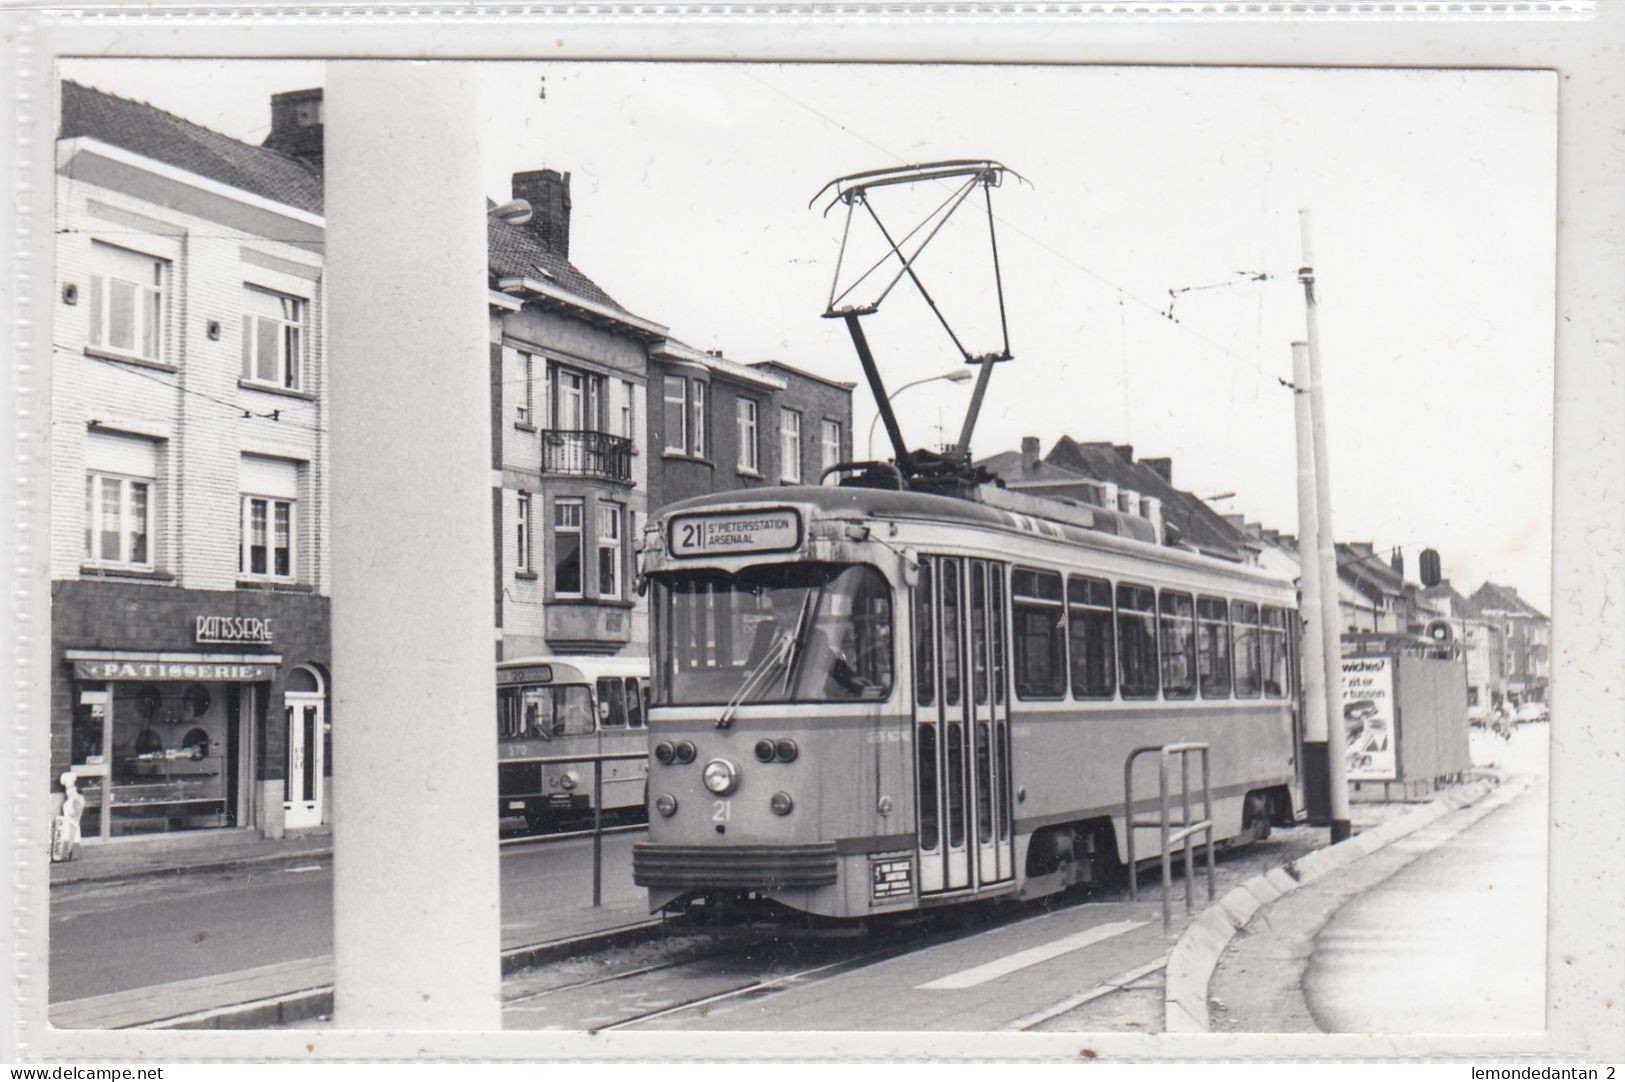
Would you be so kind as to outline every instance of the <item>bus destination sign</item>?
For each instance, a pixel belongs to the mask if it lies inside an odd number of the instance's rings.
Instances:
[[[541,684],[550,683],[553,679],[553,669],[550,664],[536,665],[503,669],[499,668],[497,672],[497,683],[503,685],[526,684]]]
[[[766,553],[795,550],[801,543],[801,522],[799,513],[791,508],[775,508],[758,511],[674,516],[671,520],[668,543],[671,554],[677,557]]]

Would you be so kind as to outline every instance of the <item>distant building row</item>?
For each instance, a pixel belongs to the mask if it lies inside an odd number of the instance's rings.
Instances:
[[[328,430],[323,253],[321,91],[275,95],[267,144],[253,147],[142,104],[67,82],[62,89],[52,415],[52,777],[72,769],[87,800],[86,839],[247,827],[273,837],[326,819],[333,673],[329,670]],[[817,480],[824,467],[851,457],[851,388],[774,360],[749,364],[682,344],[662,325],[627,311],[569,262],[570,176],[544,169],[514,176],[513,194],[533,202],[535,218],[520,227],[493,220],[488,232],[492,463],[493,558],[494,658],[558,652],[644,653],[647,613],[633,586],[635,542],[651,508],[705,491]],[[401,490],[399,529],[413,529],[410,478],[391,479]]]

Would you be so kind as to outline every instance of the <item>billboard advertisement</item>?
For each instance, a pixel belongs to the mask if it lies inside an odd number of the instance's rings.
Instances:
[[[1343,719],[1347,759],[1347,778],[1351,781],[1397,781],[1396,760],[1396,738],[1392,659],[1384,657],[1345,658],[1342,662],[1342,687]]]

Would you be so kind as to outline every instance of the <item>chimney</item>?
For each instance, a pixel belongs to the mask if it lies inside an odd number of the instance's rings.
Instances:
[[[553,254],[565,259],[569,258],[571,208],[570,175],[549,168],[512,174],[512,198],[526,200],[532,207],[532,218],[523,228]]]
[[[1022,465],[1023,471],[1027,473],[1033,472],[1039,460],[1040,441],[1037,437],[1027,436],[1021,440]]]
[[[1390,564],[1392,569],[1399,578],[1403,580],[1405,572],[1405,563],[1401,548],[1395,547],[1391,553]]]
[[[1117,510],[1126,514],[1136,515],[1140,514],[1139,494],[1136,490],[1125,488],[1119,488]]]
[[[1165,457],[1141,459],[1141,464],[1149,468],[1159,476],[1165,483],[1172,484],[1172,475],[1171,458]]]
[[[1420,555],[1420,574],[1423,585],[1427,587],[1437,586],[1442,580],[1440,556],[1436,550],[1429,548],[1422,551]]]
[[[1246,522],[1244,513],[1230,513],[1222,516],[1225,522],[1238,532],[1244,532]]]
[[[272,129],[262,145],[303,161],[318,171],[322,170],[324,145],[323,124],[323,91],[320,87],[274,94],[271,98]]]
[[[1155,543],[1160,544],[1166,543],[1166,535],[1163,516],[1162,499],[1155,497],[1142,497],[1143,517],[1147,518],[1152,524]]]
[[[1134,461],[1133,455],[1134,449],[1132,445],[1113,445],[1112,449],[1114,450],[1116,454],[1126,462],[1131,463]]]

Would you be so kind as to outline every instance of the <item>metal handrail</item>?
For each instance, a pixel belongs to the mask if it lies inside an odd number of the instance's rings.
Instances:
[[[603,835],[602,772],[603,763],[613,761],[626,761],[650,758],[647,751],[635,752],[599,753],[534,757],[512,760],[545,765],[558,765],[591,762],[594,768],[593,789],[593,826],[590,833],[593,840],[593,907],[601,907],[602,891],[602,839]],[[499,763],[511,760],[499,759]]]
[[[1125,800],[1124,811],[1131,900],[1138,901],[1138,884],[1135,833],[1137,829],[1157,828],[1160,834],[1162,885],[1161,897],[1164,934],[1171,930],[1171,902],[1172,848],[1182,844],[1185,867],[1185,907],[1188,914],[1192,911],[1194,870],[1192,840],[1197,834],[1205,834],[1207,883],[1210,903],[1216,898],[1212,805],[1209,778],[1209,745],[1204,742],[1183,742],[1165,745],[1143,746],[1132,751],[1125,760],[1124,775]],[[1153,752],[1159,754],[1159,815],[1154,821],[1134,819],[1133,767],[1137,757]],[[1180,764],[1180,828],[1172,831],[1170,822],[1169,761],[1177,754]],[[1192,753],[1200,755],[1203,819],[1193,822],[1188,763]]]

